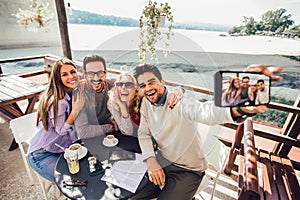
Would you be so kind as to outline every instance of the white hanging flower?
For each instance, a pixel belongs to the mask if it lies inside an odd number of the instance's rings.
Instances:
[[[155,46],[158,40],[162,40],[165,46],[165,49],[169,47],[169,41],[172,35],[171,29],[172,31],[174,21],[172,12],[171,11],[171,7],[166,3],[162,3],[158,6],[157,2],[153,2],[150,0],[147,6],[143,9],[143,13],[141,16],[139,21],[140,25],[140,39],[139,52],[138,54],[140,59],[140,63],[145,63],[146,57],[146,52],[149,51],[151,60],[155,59],[157,62],[156,50]],[[169,21],[168,29],[167,33],[162,34],[159,28],[164,24],[163,20]],[[161,20],[161,16],[164,18]]]
[[[23,11],[20,7],[19,10],[19,12],[15,14],[11,14],[17,18],[17,23],[27,28],[29,24],[34,23],[36,23],[40,29],[41,28],[43,27],[50,21],[51,21],[54,15],[51,11],[52,10],[48,9],[49,3],[43,3],[39,0],[31,0],[30,9],[24,10]]]

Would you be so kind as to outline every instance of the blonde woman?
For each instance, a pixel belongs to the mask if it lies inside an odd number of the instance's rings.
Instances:
[[[139,122],[140,116],[140,111],[139,113],[141,97],[138,92],[136,83],[134,78],[129,74],[121,74],[117,79],[115,83],[115,88],[110,91],[110,100],[108,103],[108,107],[114,119],[118,125],[119,129],[124,135],[128,135],[137,137],[137,131],[140,121]]]

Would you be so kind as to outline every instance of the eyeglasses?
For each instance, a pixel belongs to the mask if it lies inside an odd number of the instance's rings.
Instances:
[[[116,82],[115,84],[116,86],[121,88],[122,87],[125,85],[125,88],[129,89],[133,88],[135,84],[132,82]]]
[[[106,73],[106,71],[103,71],[102,70],[95,72],[91,71],[87,71],[86,74],[88,78],[93,78],[96,74],[99,78],[99,76],[104,76]]]

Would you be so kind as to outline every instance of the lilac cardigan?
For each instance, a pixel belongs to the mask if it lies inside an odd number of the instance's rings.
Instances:
[[[74,125],[70,125],[66,123],[66,119],[67,119],[71,111],[71,106],[70,108],[71,100],[70,96],[67,93],[63,99],[59,100],[58,106],[57,121],[56,127],[54,127],[54,123],[53,108],[48,111],[48,131],[45,130],[41,121],[39,121],[37,129],[30,141],[28,153],[33,152],[40,149],[44,149],[49,152],[56,153],[61,153],[64,151],[55,145],[55,143],[65,148],[67,148],[73,141],[77,140],[77,136]]]

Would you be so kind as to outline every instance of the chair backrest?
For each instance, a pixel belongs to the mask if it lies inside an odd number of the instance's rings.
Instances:
[[[35,132],[36,128],[37,130],[36,123],[36,117],[37,113],[35,112],[28,114],[11,120],[10,123],[10,127],[17,143],[28,142],[31,137]]]
[[[21,154],[22,154],[22,158],[28,175],[31,182],[32,183],[34,183],[33,180],[29,166],[27,158],[27,149],[25,152],[25,150],[22,143],[26,142],[28,144],[31,137],[35,132],[37,128],[36,126],[36,122],[37,112],[34,112],[29,114],[10,120],[10,127],[16,141],[19,145]],[[47,189],[45,185],[44,185],[40,176],[38,173],[36,173],[43,192],[44,198],[46,200],[48,199],[47,194],[47,190],[48,192],[49,188]]]

